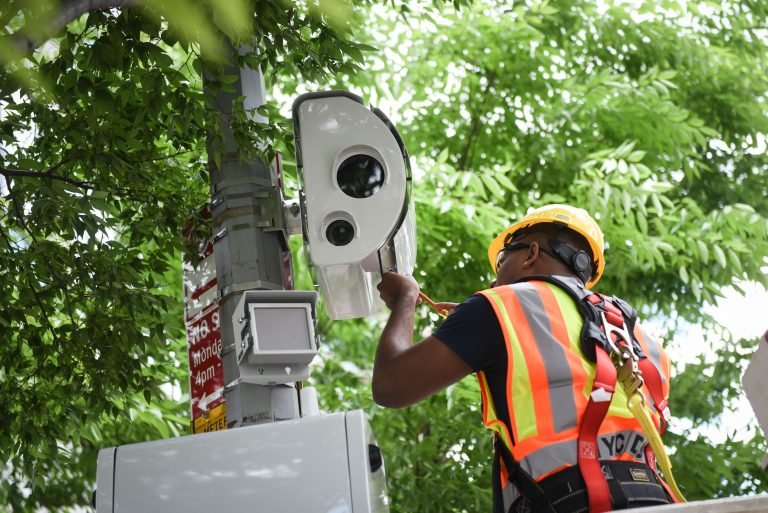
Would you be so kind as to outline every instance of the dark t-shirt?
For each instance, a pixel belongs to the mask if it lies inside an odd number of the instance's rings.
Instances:
[[[498,418],[509,426],[506,387],[507,359],[503,334],[495,313],[487,298],[479,294],[475,294],[459,305],[455,310],[438,328],[433,335],[444,343],[475,371],[484,371]]]

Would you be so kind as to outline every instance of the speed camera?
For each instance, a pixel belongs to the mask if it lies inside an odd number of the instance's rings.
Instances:
[[[293,113],[297,164],[299,171],[305,249],[329,315],[333,320],[366,316],[384,307],[375,288],[384,272],[412,273],[416,257],[415,216],[411,191],[411,172],[408,154],[400,135],[385,114],[375,107],[367,108],[360,97],[345,91],[330,91],[300,95],[293,104]]]

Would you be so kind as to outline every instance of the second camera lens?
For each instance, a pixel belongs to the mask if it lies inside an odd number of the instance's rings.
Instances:
[[[353,240],[355,232],[354,233],[354,228],[351,223],[345,220],[337,220],[330,223],[326,230],[326,239],[332,244],[336,246],[344,246],[348,244]]]

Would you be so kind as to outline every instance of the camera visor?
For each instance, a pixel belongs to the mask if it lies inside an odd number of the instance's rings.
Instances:
[[[381,189],[385,178],[383,166],[377,159],[369,155],[363,154],[356,154],[347,158],[339,165],[337,173],[337,183],[344,193],[355,198],[366,198],[371,196]]]
[[[344,246],[348,244],[353,240],[355,232],[354,233],[354,228],[351,223],[345,220],[336,220],[329,224],[326,230],[326,239],[332,244],[336,246]]]

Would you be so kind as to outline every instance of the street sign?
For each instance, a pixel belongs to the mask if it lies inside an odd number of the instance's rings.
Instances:
[[[221,352],[222,343],[221,339],[215,259],[212,242],[209,237],[202,240],[192,240],[194,247],[198,248],[200,260],[195,267],[185,261],[183,269],[186,327],[188,349],[189,379],[192,423],[193,433],[226,428],[226,418],[224,406],[224,379]],[[185,231],[185,236],[193,239],[191,221]],[[203,217],[210,216],[210,210],[206,208],[201,213]]]
[[[226,403],[222,403],[194,420],[192,428],[193,428],[193,433],[201,433],[226,429]]]
[[[190,390],[192,414],[192,418],[196,419],[203,414],[223,402],[223,390],[224,386],[223,369],[220,355],[221,351],[221,343],[219,309],[217,304],[212,304],[193,318],[187,321],[187,335],[190,377]]]

